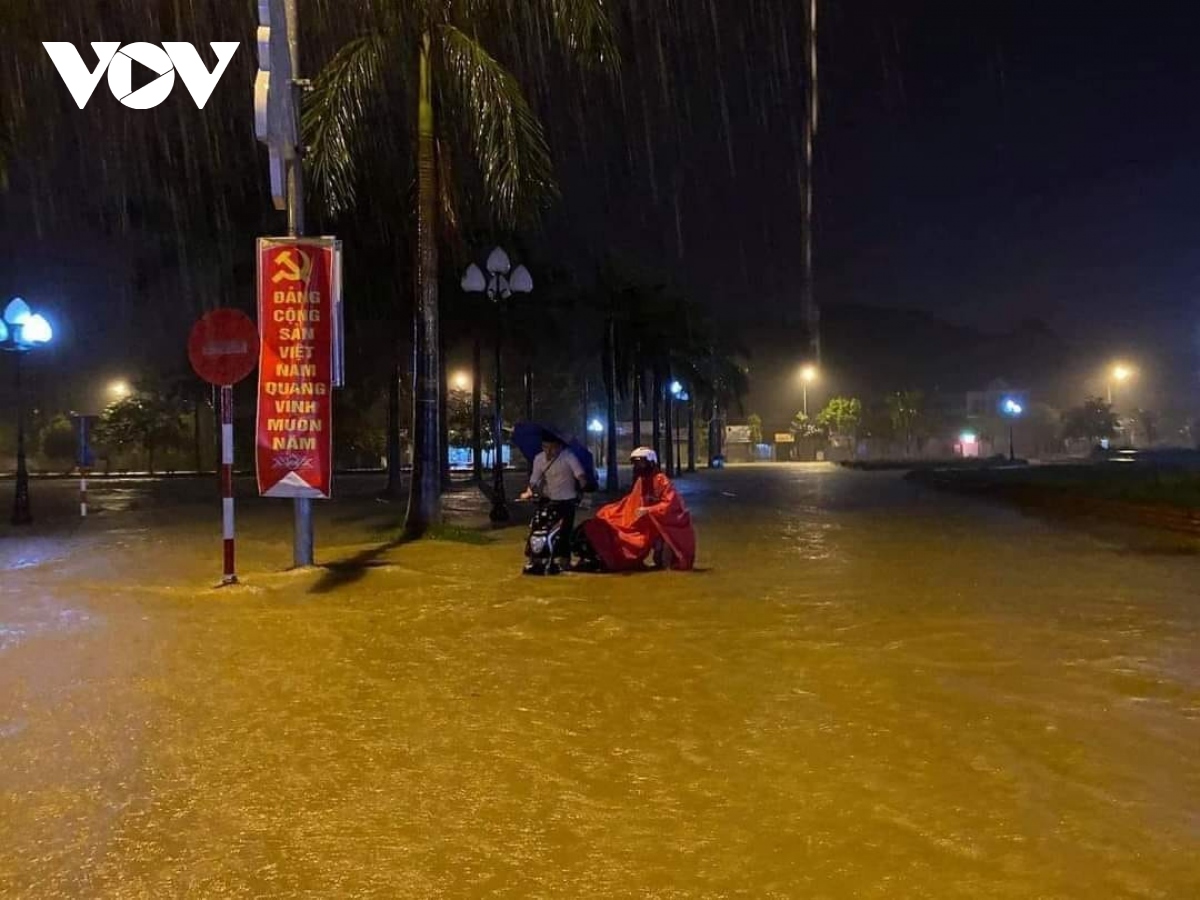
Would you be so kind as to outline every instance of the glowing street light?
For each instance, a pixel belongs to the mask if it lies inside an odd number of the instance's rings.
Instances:
[[[671,430],[668,447],[671,452],[667,461],[668,471],[677,476],[682,475],[683,466],[679,419],[678,404],[687,404],[688,414],[688,429],[689,453],[688,472],[694,472],[694,406],[691,401],[691,394],[680,381],[674,379],[669,386],[670,395],[667,413],[667,423]]]
[[[107,388],[108,394],[115,400],[121,400],[127,398],[131,393],[131,389],[127,381],[119,379],[110,382]]]
[[[1117,363],[1111,368],[1107,385],[1107,400],[1110,405],[1114,402],[1113,383],[1122,384],[1134,376],[1135,372],[1132,368],[1127,365],[1121,363]]]
[[[26,302],[20,298],[13,298],[5,308],[0,326],[0,350],[13,353],[16,359],[15,380],[17,403],[17,468],[12,525],[30,524],[32,520],[30,505],[24,434],[24,403],[21,375],[21,358],[25,353],[49,343],[53,337],[53,331],[49,323],[42,315],[33,313]]]
[[[803,394],[803,412],[806,418],[808,415],[808,405],[807,398],[808,386],[816,381],[818,377],[818,371],[814,365],[809,364],[803,366],[800,371],[800,379],[802,384]]]
[[[1010,447],[1010,462],[1015,462],[1014,430],[1015,420],[1021,416],[1024,411],[1023,404],[1012,398],[1006,398],[1002,405],[1002,410],[1004,414],[1010,421],[1009,429]]]
[[[503,403],[502,348],[503,308],[514,293],[531,293],[534,287],[532,278],[525,266],[521,265],[513,269],[508,254],[498,246],[490,254],[486,262],[487,276],[476,264],[470,264],[461,281],[462,290],[469,293],[485,293],[496,307],[494,426],[493,505],[489,517],[493,523],[508,522],[510,517],[506,502],[503,475]]]
[[[461,371],[454,373],[452,380],[452,384],[455,390],[462,391],[466,391],[470,389],[471,385],[471,379],[468,373]]]

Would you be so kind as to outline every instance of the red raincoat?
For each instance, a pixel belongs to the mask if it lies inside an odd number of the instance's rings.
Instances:
[[[694,565],[696,542],[689,512],[668,477],[660,471],[637,478],[630,493],[622,500],[604,506],[583,526],[588,539],[609,571],[627,571],[642,568],[659,539],[673,551],[672,569],[689,571]],[[636,510],[646,507],[647,512],[639,517]]]

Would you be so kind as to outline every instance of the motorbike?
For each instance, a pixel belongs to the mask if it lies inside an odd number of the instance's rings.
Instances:
[[[565,521],[557,504],[545,498],[538,498],[536,509],[531,521],[525,547],[526,560],[523,570],[524,575],[540,576],[561,574],[562,569],[557,560],[568,558],[571,535],[565,533]]]

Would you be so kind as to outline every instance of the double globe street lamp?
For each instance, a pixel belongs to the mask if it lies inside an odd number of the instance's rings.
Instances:
[[[1023,405],[1013,398],[1006,398],[1002,405],[1001,410],[1004,415],[1009,421],[1009,436],[1010,462],[1015,462],[1015,452],[1014,431],[1015,421],[1023,414],[1024,410]]]
[[[469,265],[460,284],[466,293],[485,293],[494,306],[496,327],[495,341],[494,428],[493,501],[489,518],[494,523],[508,522],[510,518],[505,496],[503,464],[503,397],[502,352],[503,306],[514,293],[530,294],[533,289],[533,279],[523,264],[513,269],[508,254],[498,246],[491,253],[486,262],[487,275],[475,264]]]
[[[670,439],[673,447],[673,475],[678,476],[682,475],[683,470],[682,451],[679,422],[678,403],[688,403],[689,425],[688,443],[689,451],[688,472],[694,471],[694,439],[693,435],[694,423],[690,394],[679,381],[674,380],[669,387],[672,402],[668,414],[671,433]]]
[[[49,323],[42,315],[34,313],[22,298],[13,298],[5,308],[0,326],[0,350],[15,354],[15,381],[17,409],[17,469],[13,511],[11,520],[13,525],[24,525],[32,522],[29,494],[28,474],[26,460],[24,426],[24,403],[21,373],[21,358],[25,353],[49,343],[54,335]]]

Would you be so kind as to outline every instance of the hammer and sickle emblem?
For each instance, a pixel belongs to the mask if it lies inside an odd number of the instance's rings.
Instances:
[[[301,282],[307,284],[310,278],[312,270],[312,261],[309,255],[301,251],[294,251],[301,259],[297,264],[293,250],[283,250],[276,255],[275,262],[279,269],[272,277],[273,284],[283,281]]]

